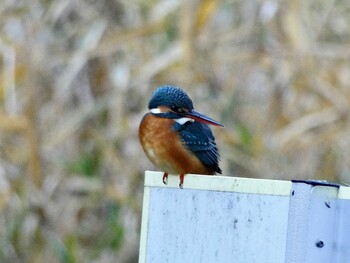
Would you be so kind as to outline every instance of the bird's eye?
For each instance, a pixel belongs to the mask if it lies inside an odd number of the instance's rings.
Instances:
[[[177,112],[181,112],[180,108],[175,105],[172,105],[171,108],[172,111]]]
[[[173,105],[170,107],[173,112],[180,113],[186,113],[188,110],[186,108],[182,108],[175,105]]]

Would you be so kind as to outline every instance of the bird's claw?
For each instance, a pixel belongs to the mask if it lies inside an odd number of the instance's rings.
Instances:
[[[179,179],[180,179],[179,188],[182,189],[183,189],[184,178],[184,174],[180,174]]]
[[[180,174],[179,179],[180,179],[179,186],[180,189],[183,189],[184,178],[184,174]],[[162,180],[165,185],[167,185],[168,175],[168,173],[164,173],[163,176]]]
[[[162,179],[164,184],[167,185],[168,173],[164,173],[163,176],[163,178]]]

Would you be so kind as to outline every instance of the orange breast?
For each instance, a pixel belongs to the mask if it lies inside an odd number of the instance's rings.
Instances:
[[[172,174],[186,174],[190,173],[199,174],[214,174],[214,172],[204,166],[201,162],[192,152],[185,148],[181,141],[179,134],[171,129],[174,122],[174,120],[165,118],[161,118],[151,114],[146,114],[141,123],[139,129],[139,138],[142,146],[146,154],[153,164],[163,171]]]

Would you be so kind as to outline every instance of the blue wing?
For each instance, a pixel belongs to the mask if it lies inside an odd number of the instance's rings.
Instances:
[[[200,122],[194,121],[196,122],[188,122],[183,125],[176,123],[174,125],[174,130],[178,131],[183,143],[189,150],[195,154],[198,158],[205,166],[218,173],[222,172],[218,164],[220,156],[216,144],[215,139],[209,126]]]

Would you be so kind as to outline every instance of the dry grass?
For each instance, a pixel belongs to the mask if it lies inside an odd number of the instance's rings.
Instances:
[[[225,123],[225,129],[215,129],[225,175],[283,179],[310,178],[350,183],[350,123],[349,119],[350,97],[350,4],[346,1],[293,0],[289,1],[255,1],[215,0],[177,1],[167,0],[145,1],[97,1],[69,0],[27,1],[5,0],[0,6],[0,146],[0,262],[136,262],[137,257],[144,169],[154,169],[142,152],[137,139],[138,124],[146,110],[147,101],[153,89],[160,84],[176,84],[186,89],[194,99],[196,108]]]

